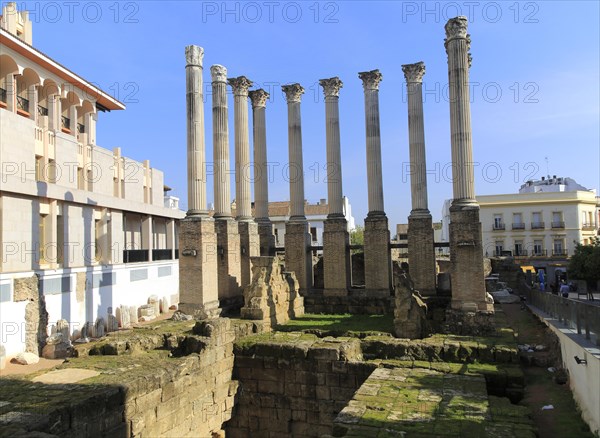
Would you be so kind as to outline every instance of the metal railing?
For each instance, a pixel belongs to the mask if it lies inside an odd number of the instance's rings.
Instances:
[[[523,223],[513,223],[512,226],[512,230],[524,230],[525,228],[525,224]]]
[[[29,113],[29,100],[21,96],[17,96],[16,101],[17,99],[17,109]]]
[[[531,229],[544,229],[545,227],[545,223],[543,222],[532,222],[531,225]]]
[[[598,226],[594,223],[590,223],[584,222],[582,225],[582,230],[587,231],[592,231],[596,229],[597,227]]]
[[[571,329],[576,330],[578,334],[585,334],[585,339],[591,340],[593,334],[596,338],[596,344],[600,347],[600,306],[596,306],[588,303],[563,297],[558,295],[529,288],[527,285],[522,285],[521,289],[527,300],[528,304],[532,305],[548,314],[552,317],[557,319]]]
[[[539,249],[541,250],[536,250],[534,249],[531,254],[531,256],[536,257],[543,257],[547,256],[547,250]]]
[[[494,223],[493,226],[493,230],[505,230],[505,224],[503,223]]]
[[[123,250],[123,263],[148,262],[149,260],[149,250]]]
[[[565,227],[565,222],[561,221],[551,222],[551,228],[554,229],[564,229]]]
[[[166,260],[170,260],[173,258],[171,249],[153,249],[152,252],[152,257],[153,261]]]
[[[568,255],[568,251],[565,249],[555,249],[552,251],[552,255],[555,256],[566,256]]]
[[[38,116],[48,116],[48,108],[46,108],[40,105],[38,105]]]
[[[81,134],[85,133],[85,125],[83,124],[77,123],[77,134]]]
[[[7,93],[6,89],[0,88],[0,101],[6,103],[7,103]]]

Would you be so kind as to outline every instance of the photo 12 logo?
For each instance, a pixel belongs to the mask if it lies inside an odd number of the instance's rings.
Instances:
[[[430,22],[439,23],[444,23],[457,16],[466,16],[470,23],[481,21],[489,23],[497,23],[501,21],[511,21],[515,23],[534,24],[539,23],[538,14],[540,10],[539,2],[479,2],[475,1],[457,2],[433,2],[424,1],[420,2],[402,2],[401,23],[418,21],[422,23]]]
[[[273,23],[277,22],[296,23],[303,21],[309,21],[314,23],[335,24],[339,23],[338,15],[339,9],[339,3],[330,1],[326,2],[281,2],[275,1],[251,2],[213,2],[203,1],[201,7],[202,24],[211,21],[219,21],[223,23]]]
[[[135,24],[139,23],[138,15],[140,8],[139,2],[122,2],[68,1],[61,2],[51,1],[42,1],[38,2],[23,2],[20,4],[8,2],[3,5],[9,14],[19,11],[27,11],[29,20],[35,23],[45,22],[48,23],[74,23],[81,21],[88,23],[97,23],[101,21],[108,21],[116,23]]]

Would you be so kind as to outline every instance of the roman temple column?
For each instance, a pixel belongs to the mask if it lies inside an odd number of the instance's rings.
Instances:
[[[304,209],[305,204],[304,191],[301,120],[301,113],[300,109],[301,97],[305,90],[299,83],[285,85],[281,87],[285,94],[288,108],[288,137],[289,159],[288,167],[289,171],[290,193],[290,220],[286,223],[285,244],[285,262],[287,270],[295,273],[300,285],[300,289],[306,291],[312,287],[313,279],[312,257],[310,250],[311,241]]]
[[[271,221],[269,217],[268,206],[268,181],[269,177],[267,163],[266,128],[266,103],[269,98],[269,94],[263,89],[257,89],[249,92],[253,110],[253,135],[254,157],[254,188],[255,210],[255,219],[258,224],[258,229],[260,245],[260,256],[271,256],[275,254],[275,238]]]
[[[217,264],[215,222],[208,214],[206,207],[206,179],[203,100],[202,63],[204,50],[200,47],[192,45],[185,48],[186,62],[186,95],[187,141],[188,191],[188,210],[185,218],[181,220],[179,232],[179,247],[181,251],[179,262],[180,301],[179,308],[183,312],[200,318],[215,317],[220,314],[217,286]]]
[[[327,174],[329,214],[324,224],[323,241],[324,295],[346,295],[350,286],[350,275],[351,271],[349,245],[350,244],[347,221],[344,214],[342,188],[341,148],[340,143],[339,92],[343,85],[342,81],[337,77],[322,79],[318,82],[323,88],[325,102]]]
[[[382,74],[377,70],[358,73],[363,83],[365,102],[366,142],[367,179],[368,191],[368,204],[369,212],[365,220],[364,239],[365,285],[370,294],[388,295],[391,287],[391,256],[389,247],[390,235],[387,216],[384,211],[380,130],[379,107],[379,84],[382,79]]]
[[[253,83],[245,77],[241,76],[227,80],[233,89],[234,99],[235,160],[236,194],[236,216],[240,240],[241,287],[243,288],[250,284],[252,278],[250,257],[260,256],[258,232],[258,227],[252,216],[251,207],[251,185],[250,150],[248,120],[248,104],[249,88]]]
[[[475,199],[472,151],[472,136],[470,115],[469,72],[471,58],[469,53],[470,37],[467,33],[467,17],[460,16],[449,20],[445,26],[446,37],[445,46],[448,57],[448,66],[450,101],[451,142],[453,178],[453,200],[450,209],[450,224],[449,228],[451,257],[452,309],[466,311],[486,311],[493,312],[493,303],[485,289],[481,226],[479,219],[479,206]]]
[[[423,103],[422,94],[422,80],[425,73],[425,66],[423,62],[402,66],[407,85],[408,99],[408,118],[411,194],[412,209],[408,219],[408,253],[410,272],[415,288],[423,295],[436,295],[436,265],[432,217],[428,209],[426,167]]]
[[[243,305],[243,298],[241,286],[240,237],[237,222],[232,218],[231,211],[229,141],[227,91],[227,69],[220,65],[211,65],[212,89],[213,132],[214,187],[215,207],[214,215],[217,240],[218,286],[220,306],[225,310]]]

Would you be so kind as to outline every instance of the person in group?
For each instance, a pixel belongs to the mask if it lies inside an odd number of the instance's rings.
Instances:
[[[560,293],[563,297],[568,298],[569,294],[569,287],[563,279],[561,282],[560,291]]]

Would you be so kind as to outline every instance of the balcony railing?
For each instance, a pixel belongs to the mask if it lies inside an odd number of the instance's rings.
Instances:
[[[524,230],[525,228],[525,224],[523,223],[513,223],[512,226],[512,230]]]
[[[38,116],[48,116],[48,108],[46,108],[40,105],[38,105]]]
[[[534,257],[546,257],[547,255],[547,250],[535,250],[534,248],[531,255]]]
[[[493,230],[505,230],[505,224],[503,223],[494,223],[493,226]]]
[[[61,117],[61,125],[62,129],[67,131],[70,132],[71,126],[71,121],[68,117],[62,116]]]
[[[531,229],[544,229],[545,227],[545,223],[543,222],[532,222],[531,225]]]
[[[171,260],[172,258],[172,250],[170,249],[153,249],[152,252],[152,257],[153,261],[164,260]]]
[[[562,221],[553,221],[551,224],[551,228],[554,229],[564,229],[565,227],[565,223]]]
[[[19,110],[29,113],[29,100],[21,96],[17,96],[17,110]]]
[[[77,134],[81,134],[85,133],[85,125],[78,123],[77,124]]]
[[[552,255],[555,256],[566,256],[568,255],[568,251],[565,249],[555,249],[552,251]]]
[[[8,103],[7,102],[7,91],[5,89],[1,88],[0,89],[0,102]]]
[[[524,249],[520,249],[522,250],[514,250],[513,254],[515,258],[516,257],[527,257],[528,253],[528,251]]]
[[[123,263],[145,262],[149,261],[149,250],[123,250]]]
[[[586,222],[582,224],[582,230],[585,231],[592,231],[596,229],[597,227],[598,226],[594,223],[588,223]]]

